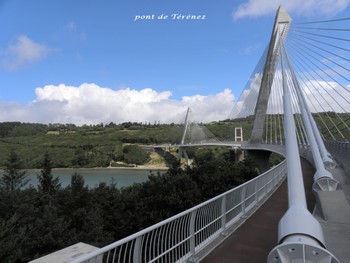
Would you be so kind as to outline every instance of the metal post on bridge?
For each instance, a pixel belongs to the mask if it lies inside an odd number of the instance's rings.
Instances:
[[[287,178],[288,184],[288,202],[289,208],[279,222],[278,233],[279,244],[268,254],[268,263],[305,262],[327,262],[334,263],[339,262],[329,251],[325,249],[325,243],[322,228],[320,224],[307,209],[302,172],[296,135],[295,126],[291,103],[292,98],[287,83],[283,61],[283,56],[281,56],[282,74],[283,94],[284,121],[286,144]]]
[[[338,190],[340,186],[338,181],[334,179],[331,173],[325,169],[325,165],[329,165],[334,162],[327,156],[328,152],[322,149],[320,144],[324,145],[323,141],[317,143],[317,133],[319,136],[319,131],[314,129],[314,121],[307,104],[304,96],[302,92],[287,54],[284,48],[282,48],[286,59],[286,63],[288,64],[289,70],[299,103],[301,111],[301,114],[306,131],[310,146],[316,170],[314,177],[313,191],[333,191]]]

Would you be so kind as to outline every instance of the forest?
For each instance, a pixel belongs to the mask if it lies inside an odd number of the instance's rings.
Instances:
[[[120,124],[115,123],[77,126],[73,124],[43,124],[12,122],[4,122],[0,124],[0,160],[4,160],[9,155],[11,150],[15,151],[19,156],[27,169],[40,169],[41,158],[45,152],[50,154],[54,168],[105,167],[110,165],[112,161],[119,162],[123,162],[127,164],[143,164],[149,162],[149,156],[142,149],[143,146],[165,143],[175,144],[181,141],[183,125],[174,124],[144,123],[127,122]],[[218,139],[227,140],[233,140],[234,132],[234,127],[242,126],[246,135],[251,124],[251,120],[244,119],[233,122],[229,121],[223,122],[215,122],[206,126]]]
[[[3,165],[4,173],[0,180],[0,262],[26,262],[79,242],[83,242],[99,247],[103,246],[129,235],[196,205],[257,176],[258,172],[253,163],[248,160],[235,162],[235,152],[225,148],[201,148],[192,153],[193,163],[190,167],[181,167],[179,162],[174,162],[165,174],[150,174],[148,181],[120,189],[116,184],[110,184],[102,183],[92,189],[86,186],[83,177],[76,173],[72,175],[70,185],[64,188],[60,185],[59,178],[53,176],[51,172],[53,167],[52,157],[46,152],[39,161],[40,170],[38,174],[39,184],[36,188],[32,187],[26,187],[26,172],[22,161],[18,154],[12,150],[4,160]]]
[[[0,126],[0,160],[4,160],[9,155],[11,150],[15,151],[19,156],[27,169],[35,168],[40,169],[40,160],[44,153],[50,153],[54,168],[105,167],[110,165],[112,161],[118,162],[143,164],[149,161],[149,155],[143,151],[142,147],[162,143],[173,144],[180,143],[183,129],[183,125],[171,123],[172,124],[126,122],[119,124],[114,123],[77,126],[73,124],[45,124],[10,122],[2,122]],[[234,127],[242,127],[244,140],[248,139],[253,123],[253,116],[249,116],[233,120],[229,119],[205,124],[198,123],[210,131],[216,139],[223,141],[234,141]],[[350,126],[350,118],[344,113],[327,112],[314,114],[314,118],[325,140],[345,140],[334,130],[329,130],[325,127],[335,127],[340,130],[345,138],[350,138],[349,129],[344,129],[344,125]],[[280,127],[269,129],[278,134],[283,133]],[[343,118],[343,122],[339,121],[338,114]]]
[[[165,174],[150,173],[148,181],[121,188],[115,183],[102,183],[92,189],[86,185],[82,176],[77,173],[72,174],[70,185],[62,187],[59,178],[52,176],[52,169],[62,167],[76,168],[85,167],[107,167],[113,162],[125,165],[147,164],[151,157],[145,146],[163,143],[177,143],[181,138],[182,126],[177,124],[141,123],[104,124],[76,126],[72,124],[43,124],[12,122],[2,122],[0,126],[0,165],[2,172],[0,179],[0,262],[26,262],[79,242],[101,247],[129,235],[196,205],[257,176],[258,170],[255,164],[249,159],[237,162],[236,152],[228,148],[212,147],[187,148],[187,152],[192,161],[190,166],[185,166],[175,157],[176,153],[165,155],[164,160],[169,169]],[[243,134],[249,134],[252,124],[252,118],[247,117],[233,121],[228,120],[206,124],[206,128],[220,140],[232,140],[235,127],[243,127]],[[28,186],[26,169],[38,168],[38,187]],[[271,155],[270,161],[272,166],[280,161],[279,156]]]

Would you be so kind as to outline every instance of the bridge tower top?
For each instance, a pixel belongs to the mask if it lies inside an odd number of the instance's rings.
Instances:
[[[287,36],[288,30],[292,20],[284,8],[280,6],[277,11],[274,25],[271,37],[269,44],[268,51],[266,59],[264,66],[263,74],[260,86],[259,93],[255,109],[255,117],[252,130],[250,139],[251,143],[261,143],[262,141],[264,127],[265,117],[266,113],[273,80],[280,53],[279,45],[280,41],[284,39]]]

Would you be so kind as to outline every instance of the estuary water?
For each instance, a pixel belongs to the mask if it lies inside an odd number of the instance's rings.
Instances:
[[[116,183],[118,188],[129,186],[135,183],[141,183],[147,181],[151,171],[156,175],[158,170],[145,169],[119,168],[81,168],[77,169],[69,168],[60,168],[58,169],[52,169],[52,175],[59,178],[62,187],[65,187],[69,185],[71,181],[71,177],[74,172],[76,172],[84,177],[85,183],[90,188],[96,187],[103,182],[107,184]],[[37,187],[38,183],[37,175],[41,173],[39,169],[35,170],[27,170],[27,179],[29,179],[28,183],[25,187],[31,186]],[[159,169],[160,173],[164,173],[167,170],[160,170]],[[0,175],[1,177],[4,171],[0,171]]]

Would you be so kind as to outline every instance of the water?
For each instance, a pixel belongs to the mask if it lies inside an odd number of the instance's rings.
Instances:
[[[63,188],[69,185],[71,181],[71,177],[74,172],[76,172],[82,176],[85,181],[85,185],[87,185],[91,188],[99,185],[99,183],[104,182],[108,184],[112,183],[116,183],[118,188],[129,186],[135,183],[141,183],[147,181],[150,174],[150,170],[134,169],[98,168],[81,168],[77,169],[67,168],[61,169],[53,169],[51,174],[55,177],[58,177]],[[27,170],[27,176],[26,178],[30,180],[26,186],[31,186],[37,187],[38,183],[37,175],[40,174],[40,170]],[[165,172],[165,170],[160,170],[161,174]],[[152,170],[155,175],[157,170]],[[0,177],[3,173],[1,170]]]

